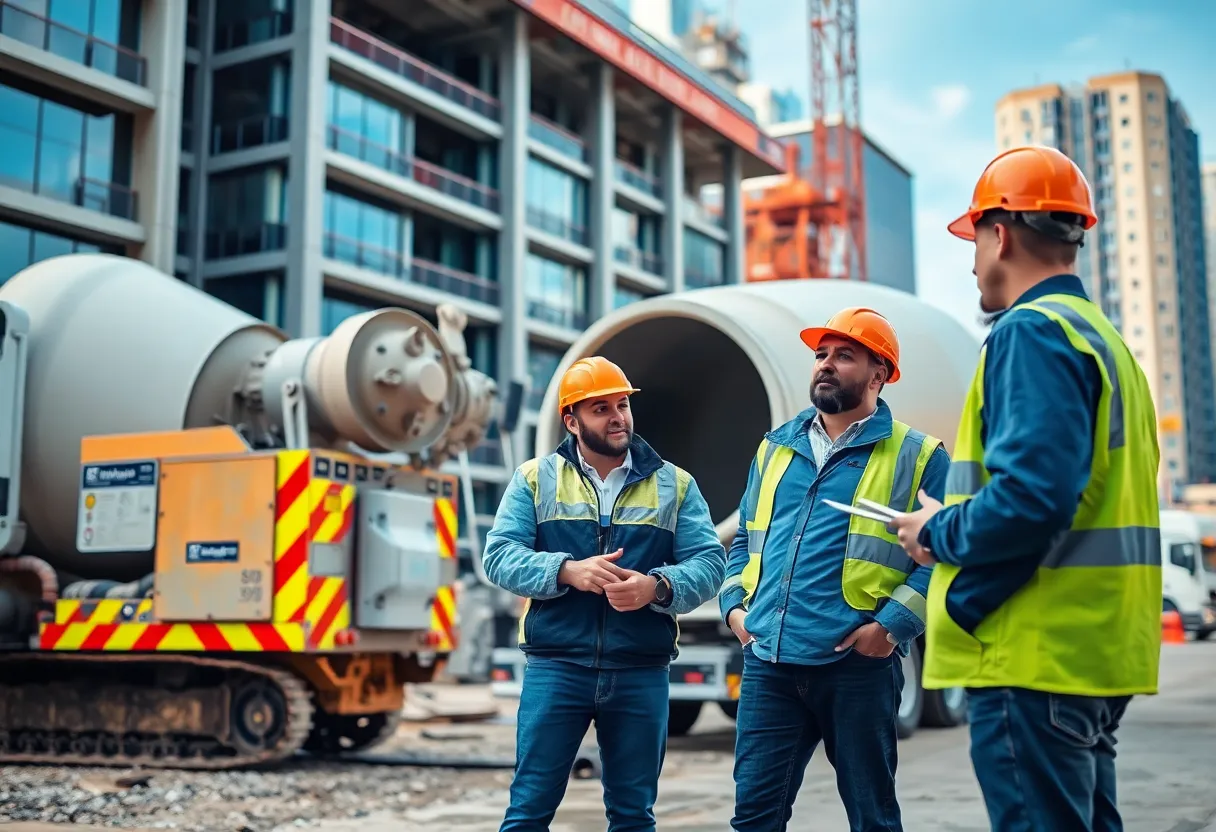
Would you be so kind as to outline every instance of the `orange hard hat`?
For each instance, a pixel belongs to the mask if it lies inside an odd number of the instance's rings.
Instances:
[[[841,336],[859,343],[889,363],[892,371],[886,383],[895,383],[900,377],[898,340],[894,329],[884,316],[871,309],[862,307],[852,307],[840,311],[829,320],[825,326],[804,329],[800,334],[804,343],[813,350],[817,350],[822,339],[829,335]]]
[[[600,356],[580,359],[570,366],[562,376],[559,387],[559,414],[564,413],[567,407],[587,399],[624,394],[631,394],[640,392],[631,385],[621,368],[612,362]]]
[[[1083,228],[1088,230],[1097,223],[1090,186],[1080,168],[1060,150],[1045,146],[1024,146],[1005,151],[988,164],[977,182],[969,210],[947,227],[951,233],[965,240],[975,240],[975,224],[986,211],[1000,209],[1011,212],[1064,212],[1084,217]]]

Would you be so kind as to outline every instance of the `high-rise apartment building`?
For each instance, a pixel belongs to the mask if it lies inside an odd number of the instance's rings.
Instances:
[[[1204,239],[1207,274],[1210,281],[1216,281],[1216,161],[1208,161],[1202,165],[1202,197],[1204,208]],[[1216,339],[1216,292],[1209,283],[1209,310],[1210,330]]]
[[[408,306],[434,321],[436,305],[454,301],[469,315],[467,335],[474,366],[503,380],[531,378],[520,450],[529,449],[541,395],[565,350],[595,317],[650,294],[739,281],[744,267],[740,181],[781,169],[781,148],[755,125],[752,111],[674,53],[613,22],[622,16],[608,0],[486,0],[476,3],[419,0],[0,0],[0,281],[39,259],[70,251],[109,251],[137,257],[297,336],[325,335],[350,314],[387,305]],[[474,452],[478,510],[491,513],[506,472],[494,441]],[[703,184],[722,183],[728,198],[712,212],[693,197]]]
[[[1183,483],[1216,480],[1216,396],[1201,204],[1198,139],[1181,104],[1172,98],[1164,78],[1150,73],[1126,72],[1092,78],[1082,87],[1043,86],[1011,92],[997,103],[995,117],[998,149],[1030,144],[1057,146],[1078,163],[1093,185],[1099,223],[1082,250],[1079,268],[1092,296],[1119,329],[1146,372],[1160,421],[1163,498],[1175,500]]]

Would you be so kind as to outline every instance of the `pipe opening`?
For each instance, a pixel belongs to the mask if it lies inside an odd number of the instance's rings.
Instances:
[[[620,365],[633,385],[642,391],[631,399],[636,431],[663,457],[692,473],[706,500],[715,526],[730,517],[738,508],[757,446],[772,424],[768,395],[761,376],[742,348],[731,338],[710,324],[685,317],[658,317],[633,324],[593,351]]]

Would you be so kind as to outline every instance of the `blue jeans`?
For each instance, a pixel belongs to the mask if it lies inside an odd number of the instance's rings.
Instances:
[[[1115,734],[1131,697],[1091,697],[1051,694],[1019,688],[969,689],[969,711],[972,760],[994,832],[1119,832],[1123,827],[1116,800]]]
[[[666,747],[669,697],[669,668],[665,666],[616,670],[597,670],[557,660],[530,657],[525,670],[517,719],[517,763],[510,791],[510,804],[500,830],[547,830],[565,793],[576,755],[593,719],[600,748],[605,807],[610,832],[626,832],[655,829],[654,806]]]
[[[896,653],[885,659],[871,659],[855,652],[827,665],[803,666],[764,662],[746,648],[738,711],[735,767],[736,803],[732,829],[750,832],[773,832],[786,829],[806,768],[819,742],[836,771],[838,789],[853,832],[898,832],[903,829],[894,785],[897,760],[897,716],[903,684],[902,664]]]

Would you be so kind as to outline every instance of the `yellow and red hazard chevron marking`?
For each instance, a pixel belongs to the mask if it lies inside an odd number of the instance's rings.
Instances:
[[[437,590],[435,599],[432,606],[432,631],[438,635],[437,652],[450,652],[456,649],[456,600],[452,586],[442,585]],[[435,500],[433,512],[440,558],[456,558],[456,542],[458,526],[455,508],[451,500],[442,497]]]
[[[56,601],[55,622],[41,625],[39,647],[48,650],[191,651],[225,652],[236,651],[297,652],[334,649],[336,635],[351,626],[349,591],[345,576],[311,576],[308,566],[311,543],[341,544],[350,533],[354,520],[355,485],[320,475],[314,469],[315,456],[305,449],[278,452],[277,457],[273,622],[152,622],[152,600],[90,599]],[[432,628],[438,651],[452,651],[456,644],[456,601],[451,586],[441,586],[432,607]],[[452,500],[437,497],[434,510],[438,549],[442,558],[456,558],[457,516]]]
[[[334,646],[334,635],[350,625],[350,606],[346,579],[340,576],[324,577],[310,575],[307,566],[310,543],[342,543],[353,525],[355,488],[351,483],[331,480],[313,473],[312,456],[306,451],[286,451],[279,454],[278,490],[276,499],[275,620],[308,625],[308,647],[327,650]]]
[[[146,652],[150,651],[229,652],[300,651],[304,650],[304,628],[298,625],[265,623],[211,622],[174,623],[148,622],[152,608],[152,599],[143,599],[137,603],[129,600],[104,599],[100,600],[61,600],[56,602],[55,622],[42,625],[38,647],[45,650]]]

